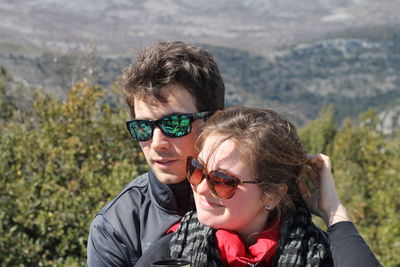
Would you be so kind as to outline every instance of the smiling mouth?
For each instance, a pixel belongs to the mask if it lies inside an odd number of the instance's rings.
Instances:
[[[161,166],[168,166],[178,161],[176,160],[154,160],[154,163]]]
[[[200,197],[199,200],[199,204],[200,204],[202,208],[207,209],[211,209],[225,207],[219,203],[211,201],[204,197]]]

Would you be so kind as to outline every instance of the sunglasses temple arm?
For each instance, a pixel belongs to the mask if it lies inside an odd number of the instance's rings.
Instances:
[[[196,119],[203,118],[207,118],[207,117],[212,115],[214,112],[210,112],[206,111],[204,112],[202,112],[194,114],[193,118]]]

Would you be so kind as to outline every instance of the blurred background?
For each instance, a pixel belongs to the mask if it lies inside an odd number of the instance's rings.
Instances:
[[[400,163],[400,4],[400,0],[252,0],[187,1],[179,0],[88,0],[84,1],[36,0],[0,0],[0,266],[81,266],[85,264],[87,236],[90,222],[98,210],[139,173],[146,171],[146,164],[138,146],[129,139],[123,123],[129,118],[118,83],[122,70],[129,65],[134,52],[157,42],[179,40],[205,48],[215,56],[226,85],[226,104],[274,108],[288,115],[297,125],[304,144],[310,153],[323,152],[332,157],[338,191],[358,228],[384,266],[400,266]]]

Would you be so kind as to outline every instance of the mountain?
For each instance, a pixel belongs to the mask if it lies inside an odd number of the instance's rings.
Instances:
[[[0,62],[19,83],[25,84],[27,88],[40,87],[62,98],[73,83],[87,76],[93,83],[108,87],[117,80],[123,69],[129,65],[132,51],[157,41],[178,39],[204,47],[215,56],[227,86],[227,105],[240,104],[275,108],[292,115],[300,126],[317,116],[319,110],[327,104],[335,104],[338,122],[347,116],[354,117],[370,107],[377,109],[384,122],[382,128],[389,130],[400,125],[398,107],[400,103],[400,18],[397,11],[400,6],[400,1],[345,0],[265,1],[210,1],[157,0],[135,1],[120,0],[100,1],[59,1],[51,0],[23,1],[19,0],[7,1],[1,0],[0,5]]]
[[[346,116],[354,117],[371,106],[389,115],[383,115],[388,123],[393,116],[388,117],[400,102],[400,27],[382,27],[374,29],[367,28],[353,32],[344,32],[323,40],[299,44],[275,50],[263,56],[254,56],[250,52],[229,48],[206,45],[201,45],[215,56],[227,87],[227,105],[241,104],[253,106],[271,107],[293,115],[300,125],[316,117],[320,109],[328,104],[335,104],[339,122]],[[31,56],[0,53],[0,65],[13,67],[8,70],[12,73],[19,73],[19,77],[32,86],[41,86],[61,97],[65,96],[65,90],[84,77],[89,77],[93,83],[108,87],[117,80],[122,71],[130,62],[130,56],[108,57],[97,55],[94,50],[85,52],[76,50],[65,53],[47,53]]]
[[[249,99],[246,104],[252,104],[259,105],[261,100],[265,103],[290,110],[302,121],[306,121],[314,117],[318,110],[327,104],[334,104],[337,108],[337,116],[340,121],[346,116],[353,117],[370,107],[374,107],[379,111],[398,104],[400,97],[400,27],[392,27],[366,28],[342,33],[323,40],[299,44],[282,49],[278,49],[264,56],[252,56],[244,52],[240,55],[237,51],[217,50],[208,49],[220,59],[220,65],[227,83],[242,87],[244,91],[253,94],[253,99]]]
[[[320,38],[328,33],[338,32],[348,28],[385,25],[399,22],[400,1],[386,0],[281,0],[277,1],[267,0],[150,0],[110,0],[106,1],[90,0],[71,0],[67,1],[47,0],[26,1],[22,0],[0,0],[0,39],[4,44],[15,43],[32,46],[37,49],[66,50],[78,45],[85,47],[95,44],[99,52],[112,54],[119,53],[125,54],[129,51],[162,40],[179,40],[240,49],[259,54],[284,45],[291,45]]]

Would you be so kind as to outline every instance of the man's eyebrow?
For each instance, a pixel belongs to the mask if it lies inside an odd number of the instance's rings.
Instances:
[[[170,112],[172,113],[168,113],[164,115],[164,116],[160,118],[155,120],[147,119],[148,118],[136,119],[139,120],[146,120],[155,121],[164,119],[171,116],[182,115],[189,114],[191,113],[183,112]]]
[[[171,116],[181,115],[190,114],[186,112],[172,112],[167,114],[161,118],[159,119],[163,119]]]

